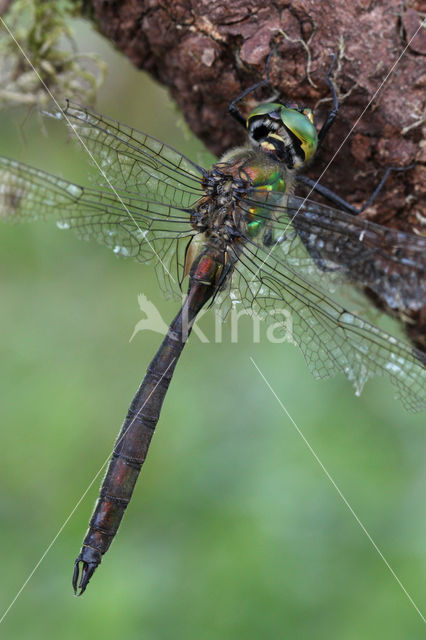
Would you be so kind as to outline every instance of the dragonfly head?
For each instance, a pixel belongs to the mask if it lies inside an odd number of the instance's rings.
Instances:
[[[310,160],[316,151],[318,143],[317,131],[313,123],[313,115],[311,109],[291,108],[278,103],[262,103],[248,114],[246,125],[250,141],[255,148],[259,148],[279,161],[284,163],[291,169],[300,167]]]

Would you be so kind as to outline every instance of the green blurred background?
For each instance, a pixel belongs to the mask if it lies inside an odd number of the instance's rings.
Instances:
[[[118,535],[82,599],[72,597],[71,574],[99,487],[98,478],[1,624],[0,636],[19,639],[58,638],[231,639],[238,638],[393,639],[425,637],[421,619],[249,360],[255,361],[415,601],[421,606],[424,593],[424,523],[421,518],[424,477],[422,471],[423,417],[407,414],[393,398],[392,387],[382,380],[370,381],[359,399],[343,377],[317,382],[311,377],[300,353],[292,345],[253,344],[249,322],[232,345],[229,324],[225,324],[222,344],[203,344],[193,336],[184,352],[173,380],[147,461]],[[162,337],[143,331],[129,345],[129,337],[141,316],[136,295],[142,291],[158,307],[167,323],[175,316],[176,304],[161,298],[153,269],[117,258],[100,245],[86,243],[46,222],[29,225],[0,227],[0,375],[1,456],[0,477],[1,551],[0,618],[109,454],[129,402]],[[189,138],[182,119],[165,92],[81,23],[76,23],[78,39],[85,50],[98,50],[108,62],[110,74],[97,102],[97,110],[168,141],[197,161],[204,157],[200,143]],[[74,180],[86,182],[87,159],[60,135],[43,133],[37,116],[15,107],[0,114],[1,153]],[[211,339],[214,334],[213,314],[207,314],[199,325]]]

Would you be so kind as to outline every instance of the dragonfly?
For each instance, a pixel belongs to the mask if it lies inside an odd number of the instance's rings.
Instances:
[[[394,308],[420,309],[426,299],[426,238],[384,228],[356,215],[358,211],[338,199],[338,209],[293,194],[298,173],[312,158],[337,115],[337,101],[318,133],[311,110],[278,102],[263,102],[243,117],[237,105],[249,89],[230,104],[230,113],[247,129],[247,144],[226,153],[211,168],[206,170],[165,143],[135,129],[72,103],[52,115],[69,124],[93,157],[104,178],[97,187],[78,185],[12,159],[0,157],[0,218],[16,222],[52,217],[60,229],[71,229],[84,239],[95,239],[119,255],[154,264],[162,290],[187,293],[135,395],[120,430],[89,526],[74,566],[72,582],[76,594],[82,595],[118,530],[146,456],[174,370],[197,317],[204,307],[217,305],[225,315],[236,300],[246,309],[278,324],[273,311],[284,306],[292,316],[292,341],[301,349],[311,373],[319,379],[342,372],[360,393],[365,382],[374,375],[384,376],[395,386],[396,394],[409,411],[426,407],[426,360],[424,352],[376,327],[358,313],[352,312],[330,295],[330,288],[353,284],[369,288]],[[321,191],[332,199],[331,192]]]

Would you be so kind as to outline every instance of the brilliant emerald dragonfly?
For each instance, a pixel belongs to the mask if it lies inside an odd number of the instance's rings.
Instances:
[[[292,195],[296,173],[310,160],[336,115],[337,105],[318,134],[309,110],[274,102],[262,103],[244,119],[233,101],[230,112],[247,127],[248,145],[229,151],[207,171],[166,144],[141,132],[71,103],[53,116],[68,122],[95,159],[105,178],[99,189],[77,185],[11,159],[0,157],[0,217],[16,222],[52,216],[60,229],[72,229],[85,239],[96,239],[120,255],[155,264],[161,286],[175,291],[188,290],[181,309],[175,317],[132,402],[121,429],[80,554],[74,564],[73,587],[81,595],[116,534],[147,453],[173,372],[197,315],[204,306],[212,303],[226,309],[230,299],[237,299],[247,309],[275,322],[274,308],[284,306],[291,312],[293,341],[299,346],[312,373],[319,378],[342,372],[360,392],[365,382],[374,375],[383,375],[395,386],[397,397],[411,410],[423,409],[426,403],[425,353],[393,337],[342,306],[327,293],[329,284],[355,283],[376,293],[392,308],[420,309],[426,300],[426,238],[387,229],[356,216],[349,204],[340,210]]]

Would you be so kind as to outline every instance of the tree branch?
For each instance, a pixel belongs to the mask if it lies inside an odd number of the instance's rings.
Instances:
[[[191,128],[210,150],[218,154],[243,141],[245,133],[227,116],[227,108],[231,100],[249,86],[265,77],[265,62],[272,48],[276,51],[271,60],[271,81],[284,100],[314,108],[317,120],[323,120],[331,104],[325,77],[333,52],[339,56],[334,80],[341,102],[339,116],[309,174],[317,178],[340,145],[345,143],[321,181],[354,203],[362,203],[373,190],[385,168],[390,165],[405,166],[414,161],[423,163],[421,140],[425,77],[419,63],[426,50],[421,29],[405,51],[405,46],[420,24],[420,14],[416,13],[414,1],[404,9],[399,1],[372,3],[351,3],[341,0],[331,2],[246,0],[224,1],[165,0],[153,3],[149,0],[125,0],[120,2],[101,0],[86,0],[85,7],[102,32],[139,68],[147,70],[160,82],[168,87]],[[382,205],[370,209],[369,213],[376,221],[408,231],[420,231],[422,215],[420,204],[425,189],[423,167],[419,163],[412,171],[390,177],[381,199]],[[364,109],[366,110],[349,139],[343,141]],[[267,98],[272,92],[267,89],[256,99]],[[390,70],[398,60],[392,74],[382,86]],[[255,104],[253,96],[248,102],[247,109]]]
[[[229,103],[245,89],[265,77],[265,63],[271,50],[275,51],[270,64],[271,82],[283,101],[314,108],[317,124],[321,124],[331,106],[330,92],[325,80],[332,54],[338,54],[334,82],[341,105],[338,118],[307,174],[333,190],[353,204],[361,205],[373,191],[387,167],[416,164],[412,170],[392,174],[376,202],[363,214],[378,223],[412,233],[425,234],[425,146],[421,144],[425,130],[424,110],[425,78],[421,63],[426,52],[425,31],[421,29],[420,3],[416,0],[349,3],[345,0],[314,2],[307,0],[236,0],[232,2],[208,0],[126,0],[119,2],[104,0],[85,0],[85,8],[102,32],[139,68],[147,70],[161,83],[168,87],[192,130],[213,153],[219,154],[244,140],[244,131],[226,114]],[[410,336],[418,346],[422,346],[426,332],[426,310],[424,306],[419,312],[399,310]],[[246,113],[257,101],[270,97],[272,91],[268,89],[246,101]],[[328,164],[336,151],[337,155],[328,169]]]

